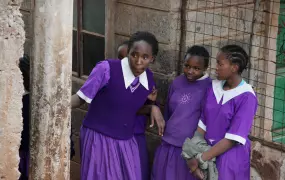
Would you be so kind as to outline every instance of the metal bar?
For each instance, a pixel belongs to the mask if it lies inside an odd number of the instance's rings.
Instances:
[[[82,9],[82,1],[84,0],[77,0],[77,69],[78,77],[81,77],[83,70],[83,45],[82,31]]]
[[[187,0],[181,0],[180,21],[180,36],[179,53],[180,51],[179,56],[177,64],[176,74],[179,75],[181,70],[181,64],[183,61],[185,49],[186,43],[186,14]]]
[[[105,35],[104,35],[94,32],[89,31],[82,29],[81,32],[86,34],[93,35],[99,37],[105,38]]]

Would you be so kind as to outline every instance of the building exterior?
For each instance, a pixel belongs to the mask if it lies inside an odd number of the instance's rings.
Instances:
[[[285,156],[284,152],[285,134],[284,130],[285,122],[284,118],[285,84],[284,68],[285,16],[285,1],[279,0],[178,0],[74,0],[73,49],[73,61],[72,68],[73,72],[72,93],[76,92],[82,85],[97,62],[103,59],[115,57],[118,44],[127,39],[133,33],[140,30],[146,30],[155,34],[160,44],[160,52],[155,62],[151,67],[155,75],[159,91],[159,102],[164,105],[169,83],[173,78],[181,73],[183,57],[187,47],[196,44],[206,46],[211,53],[212,57],[210,73],[215,66],[215,56],[221,46],[230,43],[242,45],[251,56],[251,64],[247,72],[243,74],[245,79],[255,87],[259,100],[259,107],[252,130],[252,180],[285,180]],[[85,106],[72,111],[72,128],[76,149],[76,155],[71,162],[71,179],[79,179],[80,162],[79,155],[79,132],[80,126],[88,107]],[[31,54],[31,46],[33,35],[33,9],[34,5],[32,0],[24,0],[21,9],[25,23],[26,39],[25,52]],[[147,129],[149,150],[151,154],[150,159],[152,159],[156,148],[160,140],[155,129]]]

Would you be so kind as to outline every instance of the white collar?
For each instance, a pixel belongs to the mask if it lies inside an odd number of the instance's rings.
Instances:
[[[212,86],[214,94],[216,98],[218,105],[223,97],[223,100],[222,105],[229,101],[230,100],[238,96],[243,93],[248,92],[253,93],[251,94],[255,95],[254,90],[253,92],[252,86],[248,84],[245,82],[241,85],[233,89],[225,91],[223,88],[222,81],[217,80],[213,80],[212,82]]]
[[[135,77],[130,68],[129,62],[127,57],[125,57],[125,58],[121,60],[121,63],[124,80],[126,90],[132,83],[135,79]],[[142,85],[143,86],[148,90],[149,90],[148,84],[148,80],[147,75],[145,70],[143,73],[139,75],[139,81]]]
[[[197,81],[203,80],[209,77],[208,73],[204,74],[201,78],[197,79]]]

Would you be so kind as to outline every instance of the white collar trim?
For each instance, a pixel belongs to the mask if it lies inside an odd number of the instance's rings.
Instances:
[[[224,89],[223,91],[223,85],[222,81],[217,80],[213,80],[212,82],[212,86],[215,97],[218,105],[223,97],[223,100],[222,105],[234,98],[246,92],[250,92],[251,93],[255,96],[255,94],[253,90],[251,85],[250,85],[245,82],[241,85],[233,89],[225,91]]]
[[[124,80],[126,90],[132,83],[135,79],[135,77],[130,68],[129,62],[127,57],[125,57],[125,58],[121,60],[121,63]],[[148,84],[148,80],[147,75],[145,70],[140,76],[139,74],[139,81],[142,85],[143,87],[144,85],[145,89],[149,90]]]
[[[204,74],[201,78],[197,79],[197,81],[203,80],[209,77],[208,73]]]

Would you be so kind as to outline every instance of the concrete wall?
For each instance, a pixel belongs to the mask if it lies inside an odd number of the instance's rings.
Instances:
[[[18,67],[19,59],[23,53],[23,46],[25,38],[24,25],[21,14],[19,10],[22,0],[0,0],[0,65],[0,120],[0,154],[1,152],[0,161],[0,179],[7,180],[14,179],[18,179],[19,175],[18,169],[19,157],[19,149],[21,137],[22,123],[22,96],[24,92],[23,84],[23,80],[20,69]]]

